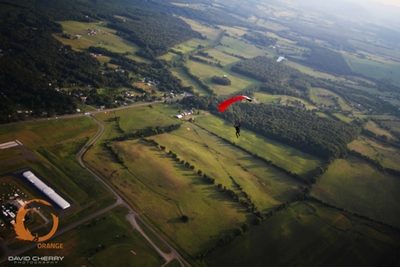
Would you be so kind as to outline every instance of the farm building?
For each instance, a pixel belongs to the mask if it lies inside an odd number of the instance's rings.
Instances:
[[[62,209],[64,210],[70,207],[70,205],[66,200],[56,193],[53,189],[48,186],[37,177],[30,171],[27,171],[23,173],[24,177],[39,190],[43,193],[55,203]]]

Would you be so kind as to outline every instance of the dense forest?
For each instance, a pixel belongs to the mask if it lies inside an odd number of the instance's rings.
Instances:
[[[265,35],[258,32],[250,32],[252,33],[247,33],[243,35],[243,38],[251,42],[256,45],[263,46],[261,47],[266,47],[271,45],[275,45],[277,41],[275,38],[271,38],[266,36]]]
[[[108,26],[117,30],[117,34],[121,35],[124,39],[129,40],[139,45],[142,49],[140,55],[150,58],[152,58],[166,52],[171,47],[177,44],[196,37],[201,38],[200,34],[192,30],[189,25],[182,20],[178,18],[159,13],[140,10],[129,14],[124,14],[125,19],[112,18]]]
[[[215,114],[229,121],[241,120],[242,126],[268,137],[293,146],[303,151],[328,159],[343,156],[347,151],[347,144],[357,137],[360,131],[358,126],[347,124],[336,120],[319,117],[311,112],[289,107],[260,104],[250,104],[240,103],[233,106],[229,111],[222,113],[217,112],[216,108],[217,99],[213,98],[199,97],[189,97],[180,102],[187,107],[192,107],[209,110]]]
[[[238,73],[254,78],[263,82],[283,82],[287,81],[293,77],[297,75],[301,75],[300,73],[292,68],[288,67],[269,58],[264,56],[257,56],[257,57],[250,59],[243,60],[232,66],[232,70]]]
[[[305,60],[300,60],[300,62],[305,64],[313,68],[330,73],[341,75],[351,75],[352,71],[345,60],[342,55],[336,52],[329,49],[318,46],[312,45],[307,45],[312,50],[305,55]]]

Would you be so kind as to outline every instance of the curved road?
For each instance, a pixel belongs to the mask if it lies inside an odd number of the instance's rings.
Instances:
[[[126,217],[134,229],[138,231],[149,243],[165,261],[164,266],[175,259],[179,262],[182,267],[191,266],[166,240],[155,231],[151,225],[140,219],[139,215],[119,194],[111,185],[98,175],[95,171],[85,164],[83,157],[90,147],[96,143],[104,133],[105,128],[103,124],[91,115],[96,113],[106,112],[138,107],[156,103],[161,101],[155,101],[157,102],[141,103],[118,108],[91,112],[90,116],[96,123],[99,127],[98,131],[95,136],[84,145],[81,150],[77,153],[76,158],[82,168],[86,169],[89,172],[111,192],[116,199],[115,203],[109,206],[95,212],[57,231],[53,238],[61,235],[91,220],[108,212],[118,206],[123,206],[127,208],[129,212]],[[165,244],[169,248],[170,252],[168,253],[163,252],[146,234],[137,222],[137,220],[140,220],[142,224],[155,234],[159,240]],[[3,263],[7,261],[7,256],[13,256],[20,255],[29,251],[36,247],[36,243],[32,243],[32,244],[16,250],[6,250],[8,255],[0,259],[0,263]],[[59,117],[47,118],[38,120],[59,119],[65,119],[83,116],[88,116],[83,114],[76,114],[72,115],[67,115]]]

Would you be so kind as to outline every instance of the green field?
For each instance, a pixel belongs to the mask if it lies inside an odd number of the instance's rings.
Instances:
[[[400,212],[400,207],[398,204],[400,200],[400,196],[398,193],[400,189],[400,179],[391,175],[382,173],[364,161],[350,156],[348,159],[337,159],[329,167],[326,173],[322,176],[317,184],[313,186],[312,195],[336,206],[345,208],[350,211],[365,215],[376,220],[382,221],[395,226],[400,226],[400,219],[398,215]]]
[[[224,66],[226,66],[236,62],[240,61],[240,59],[236,57],[229,55],[216,49],[207,49],[206,52],[211,56],[217,60]]]
[[[78,205],[82,205],[91,203],[97,205],[96,201],[111,197],[100,184],[93,184],[93,180],[92,176],[81,168],[75,159],[75,155],[84,144],[97,130],[96,126],[90,118],[84,118],[42,121],[38,122],[25,122],[3,125],[0,130],[0,142],[4,142],[17,139],[23,143],[24,147],[18,147],[0,151],[2,162],[0,169],[1,173],[20,170],[22,168],[30,168],[49,184],[54,186],[58,192],[70,199]]]
[[[315,157],[283,144],[260,136],[252,132],[242,128],[243,134],[239,139],[236,138],[234,129],[232,125],[212,115],[208,115],[203,115],[196,118],[196,123],[210,131],[234,143],[243,148],[256,154],[261,157],[271,161],[278,166],[292,172],[303,176],[320,165],[322,161]]]
[[[228,245],[217,250],[206,258],[206,262],[211,266],[267,266],[294,266],[392,266],[397,257],[399,234],[393,231],[389,231],[385,228],[322,206],[318,204],[306,202],[292,204],[285,210],[277,213],[259,226],[251,228],[249,232],[238,238]]]
[[[241,75],[230,73],[229,71],[213,66],[189,60],[187,63],[187,66],[190,70],[190,72],[201,79],[205,83],[210,86],[217,95],[228,95],[245,89],[249,87],[258,83],[257,81],[251,79]],[[228,86],[218,85],[211,82],[211,78],[214,76],[222,76],[226,74],[231,81],[231,85]]]
[[[302,108],[304,108],[308,110],[313,110],[317,108],[314,105],[303,99],[295,97],[283,95],[273,95],[265,93],[257,92],[254,95],[256,101],[263,103],[272,104],[276,104],[284,106],[292,106]]]
[[[208,95],[208,92],[201,88],[201,86],[184,72],[182,69],[178,68],[173,68],[175,69],[171,69],[172,74],[176,77],[181,80],[183,86],[188,87],[192,87],[195,93],[197,93],[200,95]]]
[[[116,31],[106,27],[104,22],[93,22],[89,23],[76,21],[61,21],[60,23],[62,26],[64,32],[70,34],[72,38],[77,35],[82,36],[78,39],[70,39],[64,38],[58,35],[54,36],[65,45],[70,45],[73,49],[78,50],[83,50],[89,48],[90,46],[101,47],[113,52],[120,53],[124,53],[128,52],[134,54],[134,52],[138,51],[138,47],[134,44],[126,41],[117,35],[116,36]],[[97,34],[91,36],[87,34],[88,29],[95,30],[97,31]]]
[[[264,211],[274,206],[290,200],[297,191],[299,183],[285,174],[257,159],[245,152],[228,144],[216,136],[212,135],[191,123],[184,123],[180,129],[171,133],[159,135],[152,138],[161,145],[166,146],[167,150],[172,150],[182,159],[189,162],[194,165],[196,170],[200,170],[216,180],[216,184],[220,183],[230,189],[236,191],[236,188],[230,177],[234,179],[252,199],[260,211]]]
[[[376,123],[373,121],[369,120],[364,126],[365,129],[373,133],[378,136],[382,136],[388,140],[394,141],[398,139],[389,132],[389,131],[382,128]]]
[[[349,149],[353,150],[379,162],[383,167],[398,170],[400,171],[400,150],[392,146],[384,144],[378,141],[376,141],[370,138],[364,137],[360,137],[348,145]]]
[[[217,46],[216,49],[231,54],[239,55],[247,58],[251,58],[256,56],[265,55],[266,51],[260,49],[253,45],[247,43],[239,39],[231,37],[224,36],[221,41],[221,45]]]
[[[171,158],[167,157],[164,151],[159,150],[152,146],[147,145],[139,141],[126,141],[113,144],[114,148],[123,160],[127,170],[131,175],[126,179],[127,185],[120,189],[132,203],[140,203],[140,210],[177,244],[181,248],[192,256],[208,248],[222,232],[239,226],[248,220],[244,209],[225,195],[218,192],[216,186],[207,184],[193,171],[188,169],[177,163]],[[181,215],[186,215],[190,218],[186,224],[180,220]]]
[[[182,19],[191,26],[191,28],[195,31],[200,33],[204,36],[211,40],[215,40],[218,36],[220,33],[222,31],[216,28],[205,25],[199,22],[188,18],[183,17],[179,17]]]
[[[129,266],[160,266],[165,262],[148,243],[137,231],[133,230],[131,224],[125,219],[126,211],[123,209],[117,209],[108,213],[56,238],[51,242],[58,242],[63,243],[64,249],[58,250],[36,249],[29,254],[34,255],[62,255],[66,257],[58,266]],[[103,249],[98,247],[103,245]]]
[[[384,79],[389,80],[398,85],[400,85],[400,64],[393,62],[380,62],[373,60],[361,58],[347,54],[344,54],[345,58],[347,62],[351,68],[353,72],[375,79]]]
[[[310,98],[312,101],[319,105],[330,106],[339,106],[341,110],[346,111],[351,111],[352,109],[343,99],[343,98],[333,92],[330,91],[322,88],[318,88],[312,87],[314,88],[310,88],[309,92]]]

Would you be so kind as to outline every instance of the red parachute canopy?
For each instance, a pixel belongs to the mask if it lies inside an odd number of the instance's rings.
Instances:
[[[239,95],[241,96],[235,96],[224,101],[220,103],[219,102],[218,108],[219,112],[224,112],[228,107],[234,103],[239,101],[246,100],[250,102],[253,100],[249,97],[244,95]]]

